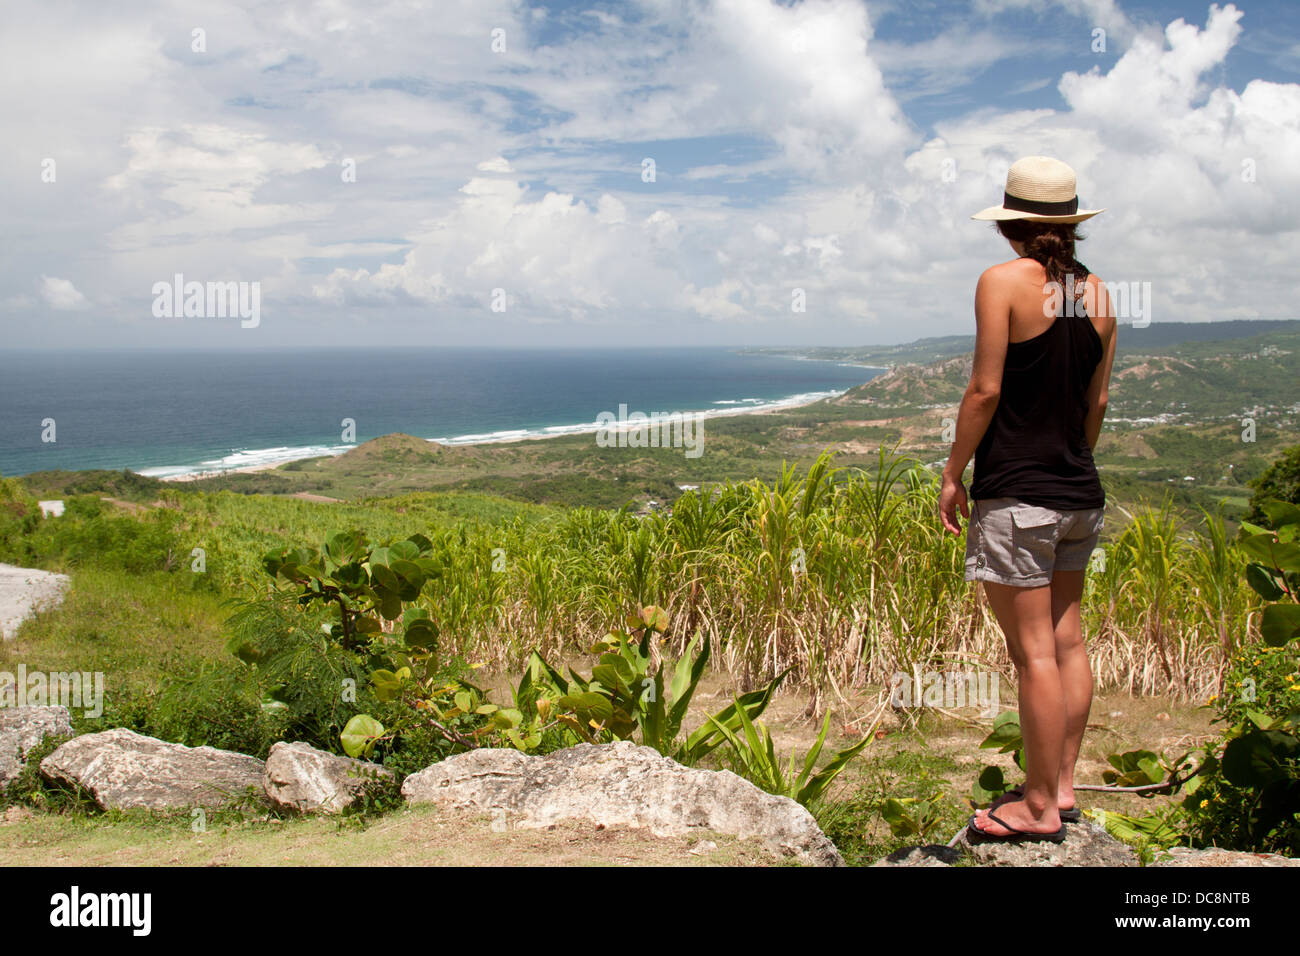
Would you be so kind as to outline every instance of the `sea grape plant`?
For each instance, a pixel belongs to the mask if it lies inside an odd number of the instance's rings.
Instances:
[[[329,627],[328,634],[345,649],[370,653],[375,666],[394,663],[413,655],[428,659],[437,651],[438,630],[427,609],[414,606],[426,584],[441,572],[429,540],[419,533],[388,545],[372,546],[362,531],[354,530],[331,534],[321,549],[283,548],[264,555],[263,568],[273,579],[286,581],[300,588],[299,605],[319,603],[336,606],[340,619]]]
[[[1275,528],[1270,529],[1242,521],[1239,544],[1250,560],[1246,573],[1248,585],[1265,601],[1260,620],[1261,635],[1265,643],[1274,647],[1281,647],[1300,635],[1300,506],[1273,498],[1260,506]]]

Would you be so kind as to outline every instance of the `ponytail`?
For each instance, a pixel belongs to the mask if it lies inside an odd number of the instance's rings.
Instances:
[[[1064,288],[1071,274],[1076,282],[1088,272],[1075,257],[1075,241],[1082,241],[1085,237],[1077,233],[1076,223],[1047,223],[1030,220],[1019,219],[997,221],[996,226],[1000,234],[1006,238],[1023,244],[1025,256],[1034,259],[1044,266],[1049,282],[1054,282]],[[1073,288],[1067,292],[1072,296]]]

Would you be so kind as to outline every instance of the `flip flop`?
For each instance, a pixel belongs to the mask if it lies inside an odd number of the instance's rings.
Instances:
[[[1069,809],[1058,809],[1058,815],[1062,822],[1080,822],[1082,819],[1082,811],[1077,807]],[[1018,786],[1007,791],[1006,794],[1015,794],[1023,797],[1023,786]]]
[[[1016,843],[1039,842],[1062,843],[1065,838],[1065,830],[1064,826],[1053,832],[1047,833],[1024,831],[1007,824],[995,815],[992,811],[988,811],[989,819],[1010,831],[1010,835],[993,834],[983,830],[976,824],[976,818],[973,814],[968,823],[968,829],[971,834],[981,840],[995,842]]]

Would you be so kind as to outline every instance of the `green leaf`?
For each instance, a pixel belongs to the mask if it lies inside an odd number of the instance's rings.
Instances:
[[[1285,525],[1291,525],[1300,524],[1300,506],[1280,499],[1268,499],[1261,504],[1261,508],[1270,520],[1274,528],[1280,528]]]
[[[672,704],[667,717],[666,732],[669,736],[675,737],[680,729],[694,694],[703,675],[710,656],[710,641],[705,638],[701,651],[692,664],[690,659],[696,642],[700,637],[698,629],[678,665],[670,686],[671,690]]]
[[[407,647],[424,649],[428,650],[436,648],[438,644],[439,630],[434,623],[426,618],[418,618],[409,622],[405,629],[404,636],[404,642]]]
[[[400,589],[401,583],[398,577],[386,564],[376,564],[372,562],[370,571],[372,579],[375,585],[391,592],[396,592]]]
[[[599,682],[603,686],[612,691],[627,690],[627,684],[623,681],[617,668],[609,664],[599,664],[592,669],[592,679]],[[633,689],[632,693],[637,692]]]
[[[1300,634],[1300,604],[1289,603],[1285,604],[1270,604],[1263,609],[1260,627],[1264,642],[1270,646],[1280,647],[1285,645]]]
[[[767,708],[776,689],[793,668],[789,667],[778,675],[762,690],[750,692],[740,696],[730,705],[715,715],[716,721],[707,721],[689,736],[686,742],[677,752],[676,760],[690,767],[723,743],[725,738],[717,732],[716,723],[720,723],[733,730],[738,730],[741,724],[736,710],[743,708],[750,719],[757,719]]]
[[[831,717],[829,710],[813,746],[809,750],[806,756],[802,770],[795,781],[801,788],[811,776],[821,751],[824,746],[825,739],[829,729]],[[793,766],[794,753],[792,749],[791,757]]]
[[[332,579],[347,588],[354,588],[369,585],[369,578],[361,564],[354,561],[341,566],[331,575]]]
[[[1279,585],[1270,569],[1261,563],[1253,562],[1246,567],[1246,574],[1247,582],[1252,589],[1264,599],[1270,601],[1276,601],[1285,593]]]
[[[384,728],[381,723],[368,715],[361,714],[351,717],[340,736],[341,743],[349,757],[359,758],[368,753],[377,739],[383,736]]]
[[[1018,713],[1014,711],[1004,711],[995,718],[992,731],[979,746],[983,748],[998,748],[1000,752],[1005,753],[1017,750],[1022,747],[1022,737]]]
[[[613,707],[608,698],[594,692],[584,692],[576,694],[565,695],[557,700],[557,706],[563,709],[572,711],[584,721],[593,719],[600,723],[607,723],[613,715]]]
[[[393,572],[410,583],[411,587],[418,591],[426,584],[426,577],[424,573],[414,561],[398,558],[390,561],[389,566]]]
[[[535,650],[529,658],[530,672],[536,673],[539,679],[543,674],[549,680],[555,690],[562,692],[567,691],[569,687],[569,681],[565,679],[561,673],[556,670],[538,654]]]
[[[379,610],[382,617],[387,620],[395,620],[401,616],[402,610],[402,601],[398,594],[394,591],[386,589],[376,591],[376,595],[379,599]]]
[[[972,789],[972,801],[980,807],[991,803],[1011,789],[1001,767],[987,764],[983,769]]]
[[[401,560],[412,561],[420,556],[420,547],[412,541],[407,540],[397,542],[389,547],[390,565],[396,560]]]
[[[366,551],[366,540],[362,533],[354,530],[334,533],[327,538],[324,549],[325,555],[336,565],[342,565],[361,560],[364,556]]]
[[[1247,537],[1240,542],[1241,549],[1249,558],[1268,567],[1280,569],[1284,571],[1300,571],[1300,544],[1276,541],[1272,531]]]
[[[652,678],[646,677],[642,679],[637,698],[639,709],[638,717],[642,730],[643,744],[664,753],[671,744],[671,736],[666,727],[664,692],[661,668]]]
[[[1300,755],[1300,739],[1284,732],[1256,730],[1230,741],[1224,750],[1222,761],[1223,775],[1228,782],[1239,787],[1262,788],[1278,780],[1285,779],[1288,774],[1288,768]]]
[[[398,676],[393,671],[386,669],[377,669],[371,672],[369,680],[375,691],[377,697],[382,701],[389,701],[395,698],[400,690],[401,682]]]
[[[837,752],[828,764],[805,784],[795,796],[797,802],[807,806],[821,798],[829,787],[851,760],[858,756],[875,738],[875,729],[874,725],[861,740],[854,744]],[[813,753],[820,752],[822,738],[819,738],[818,744]],[[826,732],[825,724],[822,733]]]

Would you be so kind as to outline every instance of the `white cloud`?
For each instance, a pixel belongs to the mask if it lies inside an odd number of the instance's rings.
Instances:
[[[1016,8],[1100,24],[1126,45],[1110,69],[1052,76],[1064,108],[1003,111],[1000,100],[934,123],[935,135],[923,139],[883,77],[897,73],[932,84],[982,71],[1035,39],[976,30],[970,49],[952,31],[908,47],[875,39],[870,6],[857,1],[651,0],[600,15],[522,8],[507,0],[451,0],[435,31],[417,3],[343,0],[207,8],[181,2],[181,20],[204,11],[210,49],[203,59],[189,52],[187,31],[161,30],[157,4],[102,15],[89,5],[51,0],[51,7],[85,14],[54,22],[40,3],[18,3],[0,45],[0,120],[20,147],[0,153],[0,171],[13,188],[11,246],[0,260],[0,330],[22,336],[21,312],[108,303],[109,335],[135,329],[152,282],[174,274],[259,280],[288,341],[305,328],[320,336],[364,321],[437,340],[454,327],[464,340],[500,343],[503,326],[522,329],[517,341],[586,340],[590,325],[658,330],[664,322],[713,341],[815,334],[844,341],[879,341],[968,330],[974,277],[1008,250],[969,214],[1000,198],[1004,166],[1020,155],[1048,152],[1076,166],[1083,201],[1109,209],[1087,225],[1081,257],[1108,278],[1151,278],[1160,319],[1292,314],[1288,258],[1300,213],[1300,85],[1253,81],[1237,91],[1222,85],[1222,66],[1241,34],[1237,8],[1215,9],[1202,26],[1181,21],[1156,29],[1134,22],[1110,0],[982,0],[984,13]],[[39,183],[39,160],[58,159],[57,183]],[[505,288],[510,306],[504,315],[489,310],[491,290]],[[508,53],[490,52],[492,27],[506,29]],[[809,312],[791,316],[792,289],[805,289]],[[641,182],[640,159],[656,158],[658,181]],[[34,297],[30,276],[76,275],[76,283],[51,278]],[[343,160],[356,160],[356,183],[340,178]],[[42,108],[20,87],[36,79]]]
[[[86,298],[74,285],[71,280],[42,275],[40,291],[43,299],[52,309],[61,311],[81,309],[88,304]]]

